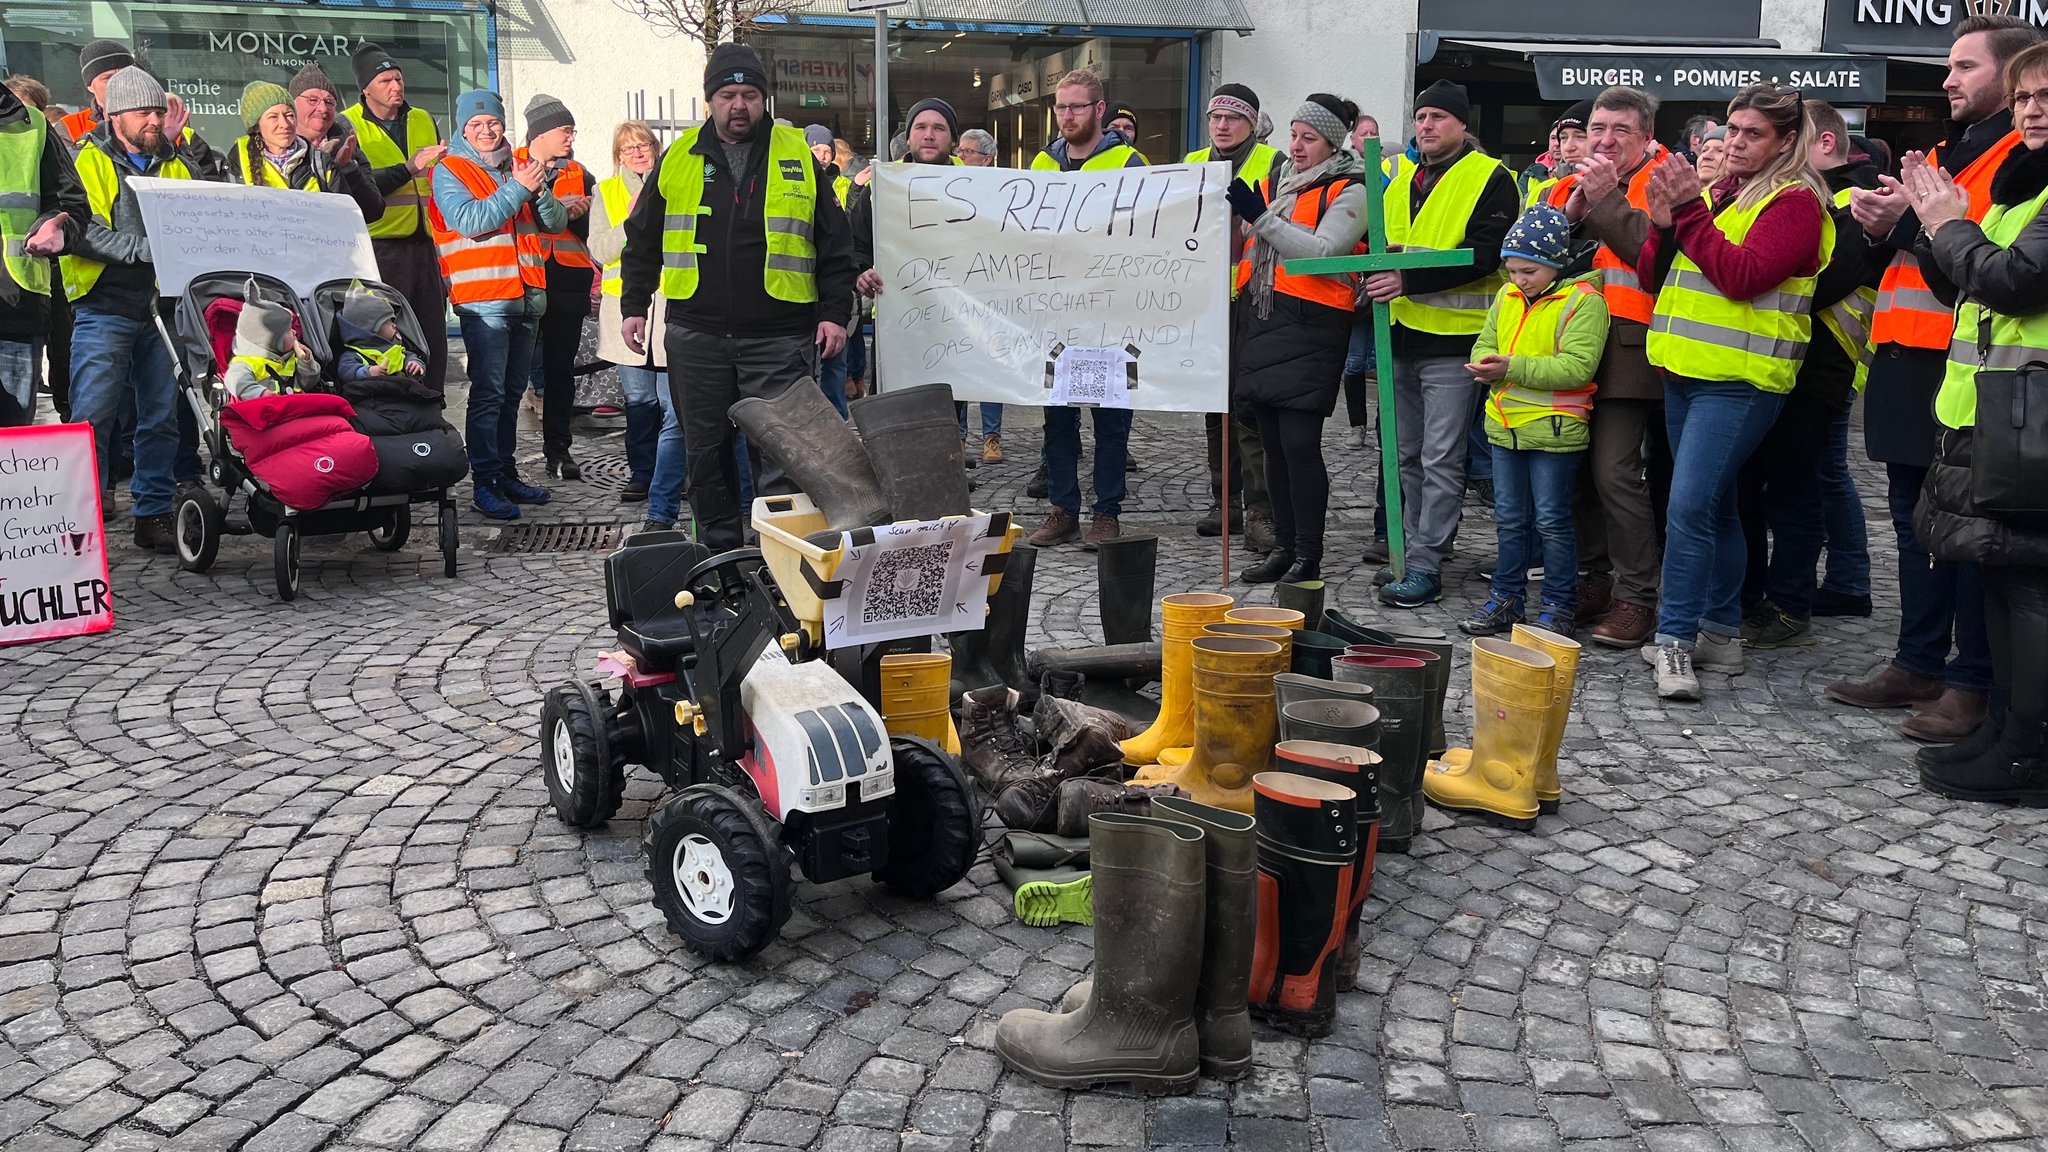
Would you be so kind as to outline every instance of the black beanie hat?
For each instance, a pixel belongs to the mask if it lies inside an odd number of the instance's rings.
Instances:
[[[1416,110],[1433,107],[1444,111],[1462,123],[1469,123],[1471,110],[1468,92],[1463,86],[1444,80],[1439,80],[1431,85],[1416,97],[1414,104]]]
[[[82,83],[88,87],[101,75],[134,65],[136,61],[129,47],[111,39],[98,39],[89,43],[80,50],[79,58]]]
[[[307,91],[325,91],[339,99],[339,90],[318,63],[309,63],[297,71],[290,80],[288,87],[289,95],[295,99]]]
[[[1134,109],[1128,104],[1118,103],[1109,106],[1105,122],[1120,119],[1129,119],[1135,127],[1139,123],[1139,119]]]
[[[945,100],[935,97],[927,97],[911,107],[904,123],[906,128],[915,122],[919,114],[925,111],[936,111],[940,113],[948,126],[949,132],[957,141],[959,130],[957,116],[953,107]]]
[[[757,53],[751,47],[738,43],[724,43],[717,46],[710,55],[705,72],[705,94],[707,99],[725,86],[739,84],[755,86],[766,95],[772,90],[765,68]]]
[[[399,70],[401,66],[383,47],[371,42],[364,42],[355,49],[350,58],[351,66],[359,89],[366,88],[375,77],[388,70]]]
[[[1595,101],[1591,98],[1587,98],[1570,107],[1555,123],[1560,126],[1587,128]]]

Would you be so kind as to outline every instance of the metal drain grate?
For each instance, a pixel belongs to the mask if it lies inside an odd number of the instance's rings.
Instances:
[[[527,524],[504,527],[487,544],[485,550],[489,552],[522,554],[609,551],[617,546],[627,525],[615,523],[598,523],[584,524],[568,523],[564,524]]]

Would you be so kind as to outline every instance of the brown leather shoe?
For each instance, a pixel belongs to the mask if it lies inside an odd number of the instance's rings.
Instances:
[[[1029,541],[1034,547],[1049,547],[1073,541],[1079,537],[1080,531],[1077,518],[1056,506],[1047,515],[1040,527],[1030,536]]]
[[[1949,744],[1958,742],[1973,734],[1988,716],[1988,694],[1949,688],[1945,688],[1933,706],[1919,712],[1900,726],[1901,733],[1915,740],[1933,744]]]
[[[1099,542],[1120,538],[1120,524],[1116,517],[1096,514],[1092,516],[1090,525],[1082,539],[1083,550],[1091,552],[1096,551]]]
[[[1604,617],[1614,605],[1613,588],[1613,577],[1609,572],[1588,572],[1580,573],[1574,616],[1581,623],[1596,621]]]
[[[1619,648],[1640,648],[1654,635],[1656,623],[1655,613],[1649,608],[1624,600],[1614,600],[1605,617],[1591,632],[1591,640],[1605,646]]]
[[[1945,685],[1941,679],[1915,676],[1892,664],[1887,664],[1881,671],[1863,681],[1833,683],[1823,690],[1828,698],[1849,706],[1870,709],[1902,708],[1913,704],[1934,701],[1941,697]]]

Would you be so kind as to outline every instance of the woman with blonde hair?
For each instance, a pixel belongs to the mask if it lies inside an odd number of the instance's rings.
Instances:
[[[1812,299],[1835,238],[1824,183],[1807,158],[1814,132],[1798,89],[1760,83],[1742,89],[1728,106],[1725,156],[1719,179],[1707,188],[1684,159],[1670,155],[1652,172],[1647,197],[1653,227],[1636,264],[1642,284],[1659,284],[1647,349],[1648,359],[1664,376],[1666,425],[1674,459],[1659,623],[1644,658],[1656,666],[1660,697],[1698,700],[1696,668],[1738,674],[1743,670],[1741,594],[1747,558],[1735,489],[1740,470],[1776,418],[1797,377],[1813,332]]]

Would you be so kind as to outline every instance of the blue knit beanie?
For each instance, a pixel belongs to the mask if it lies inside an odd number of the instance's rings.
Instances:
[[[1560,209],[1549,205],[1538,205],[1529,209],[1511,228],[1501,248],[1502,257],[1514,256],[1560,270],[1569,262],[1571,229],[1568,219]]]
[[[454,133],[460,135],[470,120],[479,115],[490,115],[504,122],[507,115],[502,98],[496,93],[488,90],[471,90],[458,96],[455,105]]]

